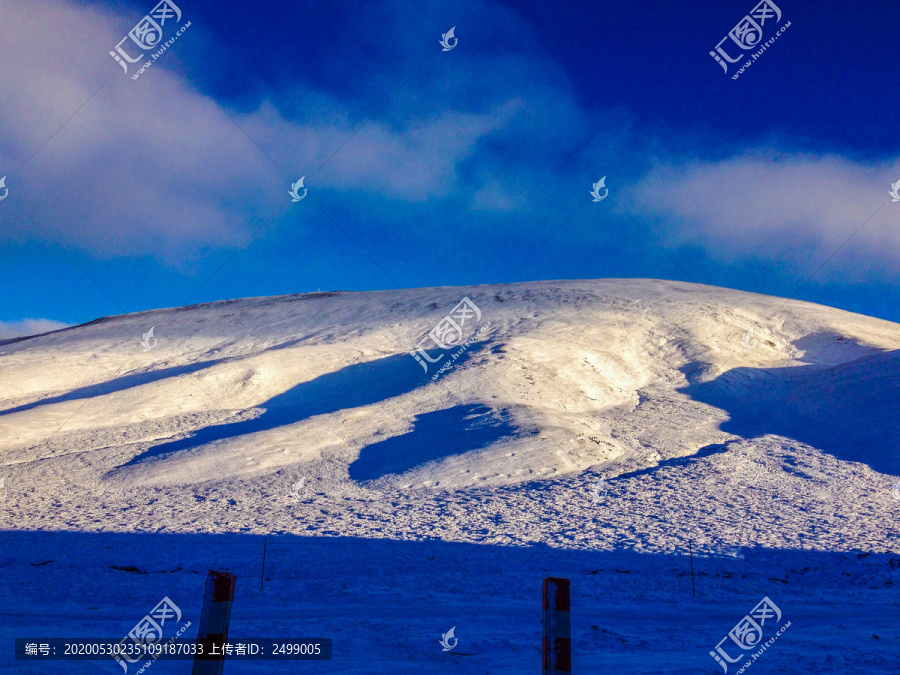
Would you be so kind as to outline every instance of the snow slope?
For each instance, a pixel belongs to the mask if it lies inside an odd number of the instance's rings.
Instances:
[[[240,571],[242,588],[259,584],[259,534],[281,544],[268,590],[248,599],[245,627],[292,611],[285,592],[323,593],[303,606],[330,616],[324,624],[337,641],[332,664],[301,664],[312,672],[534,672],[534,630],[521,594],[507,592],[517,573],[534,594],[544,573],[569,573],[597,614],[578,618],[582,664],[617,663],[616,672],[721,672],[707,652],[767,592],[792,600],[798,614],[817,615],[821,630],[862,630],[880,634],[864,643],[822,645],[811,626],[786,636],[752,669],[765,672],[832,672],[808,650],[879,673],[899,656],[896,611],[898,500],[890,490],[900,474],[897,414],[900,410],[900,325],[817,305],[693,284],[652,280],[588,280],[356,293],[322,293],[227,301],[106,318],[46,335],[0,343],[0,478],[0,521],[5,545],[2,632],[9,638],[24,625],[72,635],[83,628],[53,609],[38,581],[71,582],[78,569],[91,568],[92,594],[99,585],[136,595],[127,613],[101,601],[95,631],[125,633],[159,595],[147,576],[124,574],[112,567],[152,568],[186,594],[215,565]],[[420,604],[430,595],[476,617],[480,595],[496,597],[498,614],[471,656],[447,657],[435,641],[452,625]],[[439,360],[425,371],[409,353],[466,296],[482,315],[464,322],[461,340],[472,345],[426,352]],[[411,590],[401,627],[383,623],[381,604],[395,585],[359,566],[394,570]],[[673,630],[663,606],[690,601],[693,622],[708,628],[678,639],[678,648],[652,636]],[[648,582],[638,595],[661,613],[654,620],[634,612],[628,587],[591,570],[617,566]],[[717,584],[685,599],[683,574],[688,540]],[[285,560],[313,541],[319,567],[298,578]],[[606,603],[621,615],[622,638],[601,621]],[[206,542],[231,533],[251,540],[207,550]],[[343,587],[337,607],[311,579]],[[435,578],[434,557],[452,566],[452,580]],[[153,670],[183,673],[184,664],[159,662]],[[383,644],[402,635],[405,653],[395,654]],[[732,585],[726,567],[756,581]],[[157,343],[148,352],[140,341],[152,326]],[[411,543],[400,570],[396,558],[402,541]],[[134,533],[107,549],[109,533]],[[483,594],[467,588],[472,574],[482,579]],[[56,662],[70,671],[97,666]]]

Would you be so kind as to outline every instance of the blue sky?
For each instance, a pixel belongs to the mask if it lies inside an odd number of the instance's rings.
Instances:
[[[164,42],[191,24],[138,79],[131,79],[150,52],[125,74],[109,53],[156,3],[49,2],[0,3],[0,171],[10,192],[0,205],[0,337],[55,324],[21,324],[24,319],[77,323],[106,315],[227,298],[331,290],[360,290],[569,278],[648,277],[693,281],[817,302],[900,321],[900,206],[887,194],[900,175],[897,65],[900,61],[900,12],[895,3],[777,2],[782,17],[764,22],[762,44],[784,30],[737,79],[732,79],[758,45],[724,72],[708,53],[719,43],[735,58],[743,52],[727,36],[756,3],[437,2],[404,0],[359,3],[279,2],[231,4],[180,0],[181,17],[162,26]],[[604,175],[610,195],[595,204],[587,192]],[[293,204],[287,190],[302,175],[308,196]],[[454,25],[458,43],[443,52],[439,40]],[[135,57],[140,50],[128,38],[125,49]]]

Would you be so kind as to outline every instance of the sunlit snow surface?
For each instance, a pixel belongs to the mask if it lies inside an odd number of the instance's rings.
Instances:
[[[122,638],[164,595],[173,599],[196,625],[206,570],[227,569],[238,575],[231,634],[238,636],[333,637],[335,659],[329,663],[229,662],[225,672],[416,673],[525,673],[540,669],[540,581],[549,574],[572,579],[573,660],[580,672],[723,672],[708,654],[762,597],[769,596],[793,624],[746,672],[888,672],[900,662],[898,520],[900,503],[891,490],[900,475],[900,325],[820,306],[705,286],[649,280],[596,280],[246,299],[114,317],[39,337],[0,343],[0,501],[3,659],[11,655],[14,636]],[[464,325],[463,341],[490,325],[436,380],[431,378],[461,347],[427,352],[438,361],[425,373],[410,352],[466,296],[482,314]],[[18,672],[122,672],[114,662],[58,662],[31,667],[7,661]],[[188,662],[156,662],[151,673],[188,673]],[[445,653],[437,640],[454,625],[459,644]],[[153,325],[158,344],[146,352],[140,339]],[[694,553],[696,597],[692,597],[688,542]],[[263,536],[268,535],[267,562],[262,571]]]

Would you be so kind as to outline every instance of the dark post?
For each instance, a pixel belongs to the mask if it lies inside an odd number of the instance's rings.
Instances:
[[[234,593],[236,577],[230,573],[213,571],[208,573],[197,641],[197,651],[193,665],[192,675],[222,675],[224,666],[224,646],[226,642]]]
[[[261,574],[260,585],[260,591],[263,591],[263,586],[264,574],[266,554],[267,542],[267,535],[264,540],[264,549],[263,554]]]
[[[691,568],[692,582],[692,597],[695,597],[694,568],[693,563],[692,548],[692,544],[689,538],[689,548]]]
[[[543,594],[542,607],[543,613],[542,674],[571,673],[570,600],[570,583],[568,579],[548,577],[543,580]]]

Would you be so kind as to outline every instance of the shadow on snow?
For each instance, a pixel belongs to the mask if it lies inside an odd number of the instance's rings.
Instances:
[[[212,442],[232,438],[294,424],[315,416],[375,404],[410,392],[426,384],[428,376],[411,356],[404,353],[348,366],[299,384],[259,405],[264,411],[253,419],[204,427],[185,438],[156,445],[132,459],[125,466],[133,465],[152,457],[189,449]],[[459,366],[484,346],[484,342],[474,344],[455,361]]]

